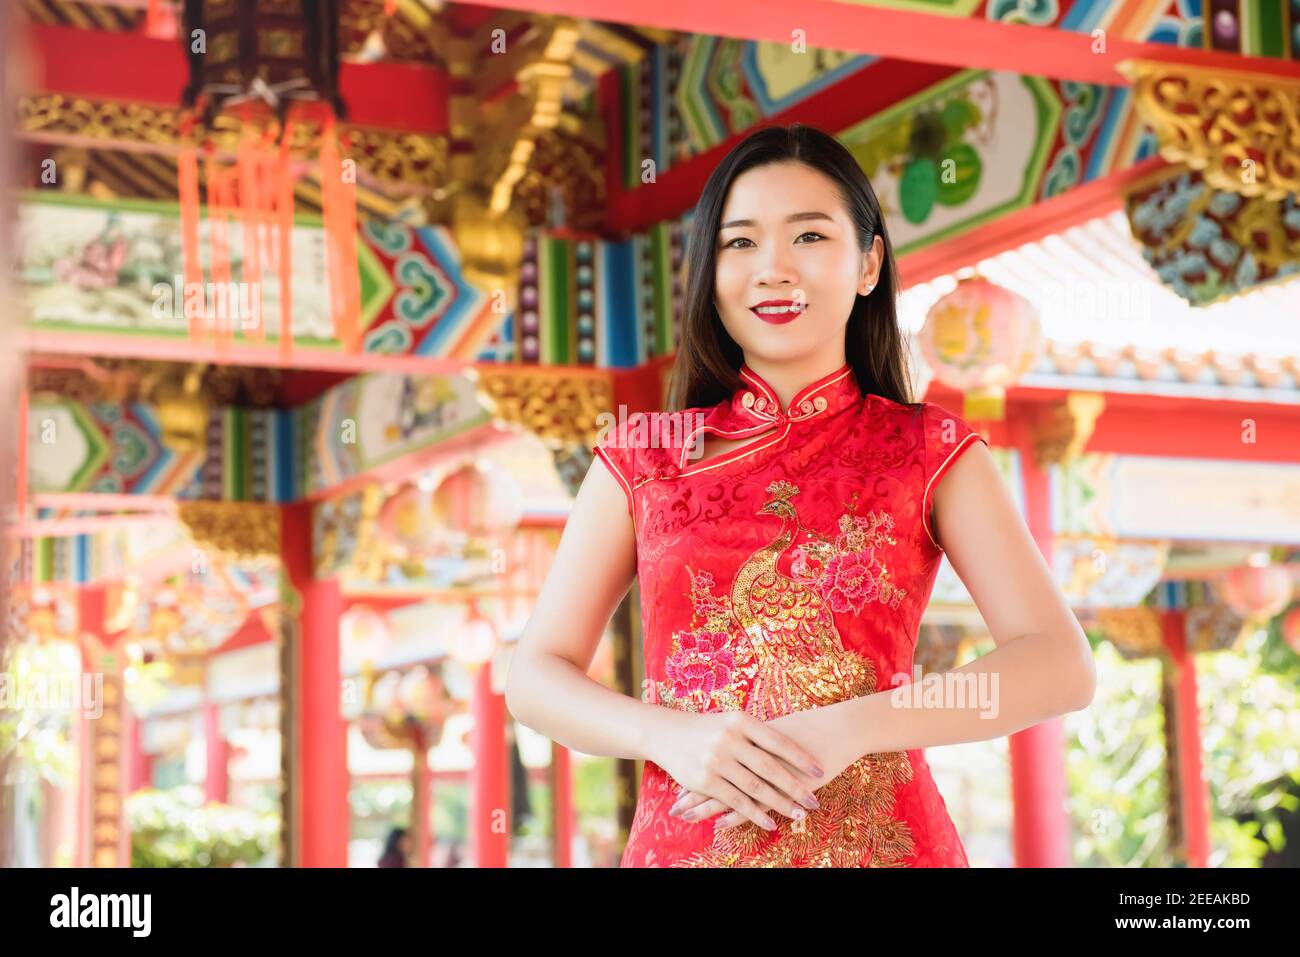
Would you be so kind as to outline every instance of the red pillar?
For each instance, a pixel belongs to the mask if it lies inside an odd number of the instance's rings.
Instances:
[[[1174,715],[1165,717],[1175,721],[1181,808],[1187,865],[1191,867],[1207,867],[1210,848],[1210,823],[1208,789],[1203,772],[1195,657],[1187,648],[1186,633],[1186,612],[1181,609],[1166,609],[1161,611],[1162,640],[1175,670],[1175,702]]]
[[[143,723],[128,706],[124,711],[126,732],[125,737],[127,752],[127,781],[126,794],[132,794],[139,790],[152,787],[153,756],[145,752],[143,744]]]
[[[297,770],[296,790],[299,814],[298,831],[299,867],[346,867],[351,822],[348,795],[350,783],[347,760],[347,730],[341,708],[341,679],[338,623],[344,607],[337,579],[316,580],[312,555],[311,503],[295,503],[282,508],[281,544],[284,572],[297,595],[297,687],[291,692],[281,689],[286,702],[296,699],[298,749],[291,763]]]
[[[220,726],[220,709],[218,704],[209,701],[203,705],[203,720],[206,756],[206,770],[204,788],[205,802],[229,804],[229,744],[222,734]]]
[[[427,868],[433,866],[433,851],[436,835],[434,816],[434,810],[436,798],[436,792],[434,784],[434,772],[427,758],[425,762],[423,785],[425,797],[426,816],[427,824],[425,831],[425,845],[422,851],[422,866]]]
[[[568,868],[572,866],[571,854],[573,829],[573,796],[570,750],[559,743],[552,741],[552,761],[551,765],[554,845],[553,850],[553,865],[558,868]]]
[[[426,730],[421,728],[416,730],[411,749],[413,759],[411,780],[413,793],[409,834],[412,850],[412,859],[408,866],[426,868],[430,867],[432,838],[431,799],[431,772],[428,759],[429,742]]]
[[[1009,736],[1013,805],[1013,847],[1015,866],[1020,867],[1069,867],[1071,862],[1064,732],[1063,724],[1059,716]],[[1018,442],[1023,476],[1027,525],[1046,562],[1051,566],[1053,545],[1049,475],[1037,463],[1032,442],[1023,434]]]
[[[506,709],[504,696],[493,691],[491,684],[491,664],[486,663],[479,667],[475,682],[472,708],[474,719],[472,733],[474,764],[472,772],[472,806],[475,860],[478,867],[507,867],[510,832],[508,760],[505,738]]]
[[[76,723],[80,726],[80,770],[77,856],[78,866],[109,867],[129,867],[131,859],[129,830],[125,816],[126,750],[124,743],[123,714],[128,710],[125,700],[124,662],[119,640],[123,633],[107,631],[108,596],[104,585],[81,586],[77,593],[79,631],[82,657],[81,714]],[[88,693],[98,700],[88,700]]]

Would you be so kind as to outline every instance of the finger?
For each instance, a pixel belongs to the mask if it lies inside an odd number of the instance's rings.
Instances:
[[[722,801],[694,791],[684,792],[670,810],[670,814],[685,820],[696,822],[702,822],[718,814],[726,812],[733,812],[734,808]],[[770,809],[764,808],[765,812]]]
[[[798,806],[805,810],[816,810],[820,805],[811,787],[803,776],[794,773],[786,763],[758,745],[750,744],[737,758],[764,782],[758,791],[748,790],[751,795],[777,809],[788,817],[795,817],[794,811]]]
[[[702,822],[721,813],[735,811],[732,806],[716,798],[702,798],[704,803],[699,804],[693,808],[683,811],[676,816],[684,820],[689,820],[693,822]],[[760,802],[760,806],[764,812],[780,813],[777,809],[768,807]]]
[[[724,829],[736,826],[744,822],[744,818],[733,811],[717,821],[715,825],[715,830]]]
[[[717,799],[709,799],[694,808],[679,815],[682,819],[694,822],[703,822],[723,812],[734,812],[734,808]]]
[[[751,776],[743,780],[731,780],[757,802],[789,818],[802,819],[808,810],[818,806],[816,799],[811,792],[771,755],[756,745],[750,744],[740,747],[737,759]],[[774,780],[788,782],[798,796],[796,800],[773,784]]]
[[[749,738],[765,750],[785,760],[788,764],[806,774],[815,781],[820,780],[824,775],[821,764],[815,756],[787,735],[780,732],[769,723],[755,719],[750,722],[746,722],[744,730]]]
[[[704,795],[693,791],[689,791],[682,794],[672,806],[669,813],[674,816],[678,816],[694,808],[711,799],[708,795]]]
[[[729,774],[724,774],[718,782],[716,796],[745,817],[766,830],[774,830],[776,826],[774,821],[765,814],[762,808],[730,780],[730,775],[741,777],[752,772],[745,771],[736,764],[727,769]]]

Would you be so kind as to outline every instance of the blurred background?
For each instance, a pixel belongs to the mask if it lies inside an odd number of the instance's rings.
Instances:
[[[0,862],[7,866],[605,867],[618,865],[635,805],[640,765],[574,753],[511,721],[502,696],[513,650],[549,564],[602,420],[663,407],[693,204],[716,162],[751,129],[801,121],[836,134],[862,164],[882,202],[903,275],[899,317],[912,352],[913,394],[960,412],[980,429],[1096,652],[1100,687],[1091,707],[1005,738],[925,753],[974,866],[1184,867],[1295,866],[1300,838],[1300,155],[1300,1],[773,0],[757,11],[719,0],[593,3],[525,0],[491,6],[416,0],[20,0],[3,11],[5,110],[3,275],[5,585],[0,707]],[[949,670],[994,647],[976,607],[945,560],[918,638],[917,664]],[[629,695],[642,688],[641,618],[635,586],[608,626],[590,674]]]

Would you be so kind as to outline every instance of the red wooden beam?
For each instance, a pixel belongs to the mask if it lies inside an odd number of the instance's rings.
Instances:
[[[101,31],[33,24],[27,28],[34,76],[30,88],[38,92],[62,93],[100,99],[178,107],[188,76],[184,47],[177,41],[156,40],[140,33]],[[408,64],[384,63],[367,64],[343,63],[340,70],[340,91],[348,110],[347,123],[428,134],[444,134],[448,128],[447,102],[449,86],[448,76],[440,69]]]
[[[1084,451],[1182,458],[1200,458],[1228,461],[1300,462],[1300,405],[1220,399],[1196,399],[1173,396],[1099,391],[1105,396],[1105,406]],[[1003,446],[1014,444],[1010,429],[1011,423],[1032,423],[1045,414],[1047,404],[1063,402],[1072,390],[1014,387],[1007,390],[1005,419],[999,422],[971,422],[978,427],[988,425],[991,443]],[[962,395],[935,381],[924,398],[960,414]],[[1242,442],[1243,418],[1255,422],[1255,442]]]
[[[222,364],[313,370],[351,374],[363,372],[401,372],[415,374],[451,374],[460,372],[471,363],[460,359],[403,354],[357,353],[318,348],[294,347],[287,362],[280,355],[278,347],[238,342],[219,350],[212,342],[195,342],[185,337],[132,337],[113,332],[74,332],[22,327],[13,335],[18,346],[26,351],[58,355],[94,355],[185,362],[210,362]]]
[[[1027,75],[1115,86],[1130,85],[1116,67],[1123,60],[1137,58],[1199,66],[1213,70],[1247,70],[1275,77],[1300,78],[1300,62],[1226,54],[1159,43],[1140,43],[1108,37],[1104,51],[1095,52],[1093,35],[1050,28],[987,21],[982,16],[954,17],[868,6],[834,0],[720,0],[658,0],[649,4],[634,0],[494,0],[490,5],[506,9],[569,16],[694,33],[785,43],[792,43],[793,31],[802,30],[807,47],[840,50],[945,66],[1009,71]]]

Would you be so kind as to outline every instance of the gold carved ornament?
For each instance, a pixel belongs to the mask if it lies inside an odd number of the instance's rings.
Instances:
[[[19,132],[25,139],[45,142],[90,141],[107,148],[135,148],[175,156],[183,146],[180,130],[182,110],[177,109],[43,92],[18,98]],[[357,161],[358,167],[378,182],[430,188],[445,178],[447,162],[447,137],[342,124],[338,127],[350,140],[349,156]],[[207,135],[218,155],[235,156],[244,126],[233,117],[218,116]],[[321,127],[316,120],[305,120],[294,127],[291,149],[299,153],[320,139]]]
[[[1140,115],[1156,131],[1162,158],[1200,171],[1212,188],[1275,201],[1300,192],[1300,80],[1285,77],[1142,60],[1124,60],[1117,67],[1134,85],[1134,98]]]
[[[1104,394],[1091,392],[1070,392],[1063,403],[1054,403],[1045,417],[1031,425],[1032,442],[1038,467],[1045,468],[1049,465],[1068,463],[1080,455],[1093,433],[1097,421],[1105,408],[1106,402]]]
[[[478,393],[498,421],[522,427],[536,435],[552,448],[594,444],[599,432],[597,416],[613,408],[614,388],[612,375],[590,374],[576,376],[521,369],[479,366],[470,373],[477,381]]]
[[[178,516],[188,529],[196,544],[236,558],[279,557],[281,551],[280,508],[272,504],[244,502],[187,501],[178,503]]]
[[[1107,609],[1103,608],[1091,610],[1089,617],[1124,658],[1132,660],[1159,655],[1163,649],[1162,629],[1158,612],[1148,607]]]

